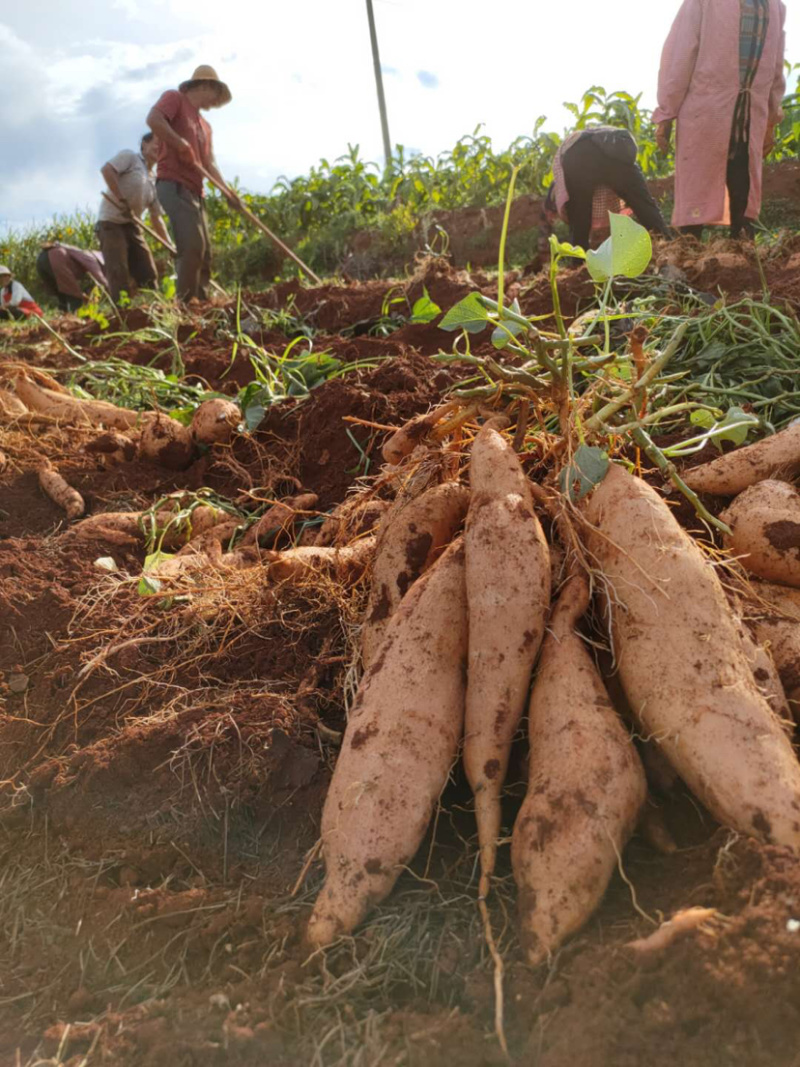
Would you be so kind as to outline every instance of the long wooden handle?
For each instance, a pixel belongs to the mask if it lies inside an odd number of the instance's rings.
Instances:
[[[166,241],[141,219],[131,213],[130,216],[132,222],[142,231],[148,234],[171,254],[173,258],[177,258],[177,250],[170,242]],[[103,190],[102,194],[106,200],[119,210],[123,210],[123,206],[107,193]],[[227,297],[229,296],[225,289],[211,278],[210,285],[221,295]]]
[[[323,285],[322,280],[284,243],[253,213],[238,199],[234,205],[241,215],[247,219],[250,223],[259,229],[286,255],[290,257],[317,285]],[[232,191],[223,183],[219,181],[205,168],[201,164],[196,163],[197,168],[206,179],[228,198],[232,195]]]

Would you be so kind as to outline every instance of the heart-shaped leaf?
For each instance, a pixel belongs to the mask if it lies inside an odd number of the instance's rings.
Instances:
[[[485,329],[489,321],[489,312],[480,301],[480,293],[471,293],[449,310],[440,324],[439,328],[451,332],[463,329],[470,333],[480,333]]]
[[[597,485],[603,480],[607,473],[610,465],[609,457],[604,451],[597,447],[581,445],[574,454],[572,463],[560,473],[560,489],[573,502],[580,501]]]
[[[611,232],[611,236],[595,251],[587,251],[586,256],[587,267],[593,280],[599,283],[605,282],[614,277],[624,276],[630,278],[638,277],[647,269],[652,257],[652,243],[649,232],[633,219],[626,215],[609,213]]]

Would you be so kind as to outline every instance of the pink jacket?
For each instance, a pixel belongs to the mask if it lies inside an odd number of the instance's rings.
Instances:
[[[654,122],[677,119],[676,149],[675,206],[672,222],[674,226],[729,224],[730,219],[726,180],[727,159],[735,107],[739,91],[739,52],[740,0],[684,0],[676,17],[662,53],[657,108],[653,116]],[[746,216],[755,219],[760,212],[762,193],[763,146],[769,125],[779,121],[785,88],[784,64],[786,8],[782,0],[770,0],[770,22],[764,50],[751,92],[750,163],[750,193]]]

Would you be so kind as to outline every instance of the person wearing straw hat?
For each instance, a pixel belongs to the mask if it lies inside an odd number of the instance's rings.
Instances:
[[[152,173],[160,151],[160,143],[151,131],[142,138],[139,152],[121,150],[100,169],[109,190],[103,194],[98,217],[97,232],[103,254],[111,299],[118,304],[122,290],[132,293],[133,285],[147,289],[154,289],[157,284],[157,272],[153,255],[136,221],[141,219],[144,212],[148,210],[152,227],[161,240],[168,241]]]
[[[211,246],[204,203],[204,179],[196,164],[201,165],[225,187],[225,182],[216,165],[211,127],[200,112],[229,104],[233,95],[211,66],[203,65],[196,69],[191,79],[182,83],[178,89],[165,92],[147,115],[147,124],[162,144],[158,161],[156,189],[159,201],[169,218],[177,253],[177,295],[181,300],[206,299],[211,269]],[[229,199],[233,207],[239,203],[237,195],[231,191]]]
[[[4,265],[0,265],[0,319],[24,319],[33,315],[44,316],[41,309],[21,283],[14,279],[11,269]]]

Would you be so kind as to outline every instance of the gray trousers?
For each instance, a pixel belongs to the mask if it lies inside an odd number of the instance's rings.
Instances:
[[[181,183],[159,180],[157,184],[158,199],[168,218],[177,252],[177,295],[179,299],[187,301],[195,297],[206,300],[211,271],[211,246],[203,200]]]
[[[130,281],[131,277],[139,288],[155,289],[157,285],[157,271],[152,254],[144,238],[134,223],[123,224],[101,221],[97,225],[97,230],[105,265],[105,271],[112,300],[118,304],[122,290],[132,295]]]

